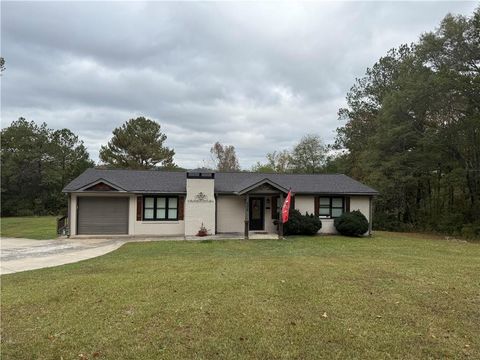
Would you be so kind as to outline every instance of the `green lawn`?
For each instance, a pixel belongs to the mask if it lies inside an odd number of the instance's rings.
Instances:
[[[11,237],[35,239],[53,239],[57,237],[56,232],[56,216],[33,216],[31,217],[5,217],[1,218],[1,235],[4,237]]]
[[[480,358],[480,245],[431,237],[388,233],[379,233],[371,238],[315,237],[284,240],[131,243],[110,254],[91,260],[59,267],[2,276],[2,299],[1,318],[2,359],[282,359],[352,359],[401,359]]]

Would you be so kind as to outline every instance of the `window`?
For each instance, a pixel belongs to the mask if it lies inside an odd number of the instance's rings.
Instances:
[[[145,197],[144,202],[144,217],[142,217],[146,220],[154,220],[155,216],[154,215],[155,205],[154,207],[155,199],[156,198],[150,197]]]
[[[319,216],[325,218],[336,218],[342,215],[344,211],[344,197],[319,197]]]
[[[145,196],[144,199],[144,213],[143,220],[178,220],[178,197],[152,196]]]

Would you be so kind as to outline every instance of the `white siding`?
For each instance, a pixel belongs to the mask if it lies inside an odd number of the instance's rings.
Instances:
[[[322,218],[324,219],[320,219],[322,223],[322,227],[319,232],[319,233],[324,234],[336,234],[338,233],[334,225],[334,219],[328,219]]]
[[[76,222],[77,216],[77,195],[75,194],[71,194],[70,201],[70,220],[69,218],[70,226],[70,235],[73,236],[77,234],[76,228],[77,220]]]
[[[305,215],[308,211],[308,214],[314,214],[315,209],[314,208],[315,204],[314,203],[314,196],[302,195],[296,195],[295,198],[295,209],[299,210],[302,215]]]
[[[187,192],[185,203],[185,235],[190,236],[197,234],[202,224],[207,229],[209,234],[215,234],[215,208],[214,185],[214,179],[191,179],[187,178],[186,184]],[[206,201],[196,201],[196,197],[200,192],[206,195]]]
[[[147,236],[169,236],[167,235],[183,236],[185,231],[184,221],[135,221],[135,226],[134,235]]]
[[[265,213],[265,231],[269,233],[277,233],[277,227],[273,222],[272,215],[272,211],[276,211],[272,207],[272,205],[271,196],[266,196],[265,199],[266,206]],[[268,207],[269,209],[266,208]]]
[[[350,211],[360,210],[360,211],[370,222],[370,197],[368,196],[351,196],[350,199]]]
[[[232,232],[239,232],[244,233],[245,206],[245,198],[242,196],[226,196],[218,195],[217,198],[217,232],[221,233]]]

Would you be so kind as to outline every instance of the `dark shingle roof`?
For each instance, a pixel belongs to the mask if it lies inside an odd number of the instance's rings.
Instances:
[[[377,194],[377,191],[343,174],[302,174],[254,173],[243,172],[239,173],[217,173],[215,177],[215,192],[235,192],[240,191],[245,188],[264,179],[268,179],[287,189],[291,188],[294,193],[324,193]]]
[[[215,193],[233,193],[238,192],[262,180],[267,179],[287,189],[291,188],[294,193],[354,194],[377,195],[377,191],[343,174],[289,174],[267,173],[237,172],[216,172],[215,177]],[[178,172],[139,170],[118,170],[88,169],[64,188],[63,192],[74,192],[90,184],[102,179],[129,192],[146,193],[186,193],[186,172]]]
[[[116,170],[94,169],[88,169],[67,185],[63,191],[70,192],[83,188],[87,185],[102,179],[107,181],[114,185],[116,185],[128,192],[166,192],[170,193],[177,192],[179,193],[186,192],[186,180],[185,172],[172,172],[160,171],[138,170]]]

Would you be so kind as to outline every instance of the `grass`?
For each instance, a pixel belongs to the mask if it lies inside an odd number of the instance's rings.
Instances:
[[[399,359],[480,358],[480,244],[407,234],[379,233],[371,238],[315,237],[284,240],[129,243],[113,253],[83,262],[58,267],[2,276],[2,359],[315,359]]]
[[[1,233],[2,237],[8,237],[25,238],[42,240],[43,239],[54,239],[57,237],[56,232],[56,216],[33,216],[31,217],[5,217],[1,218]]]

